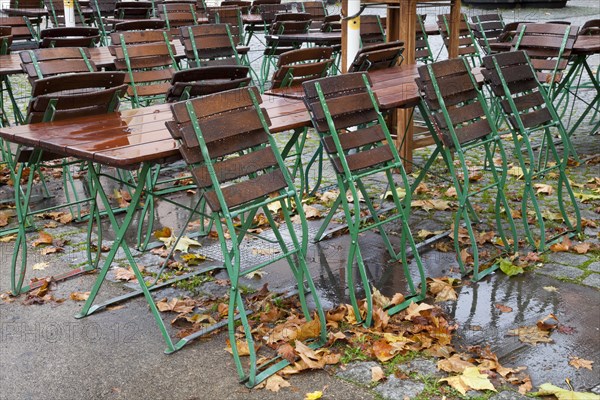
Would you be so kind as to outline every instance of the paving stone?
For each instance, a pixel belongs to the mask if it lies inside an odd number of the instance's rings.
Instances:
[[[591,274],[582,281],[583,284],[589,286],[600,288],[600,274],[596,273],[592,273],[594,274]]]
[[[345,370],[338,372],[336,376],[354,382],[361,384],[366,385],[370,384],[372,379],[371,369],[376,366],[379,366],[379,364],[375,362],[370,361],[368,362],[354,362],[347,365]]]
[[[576,279],[580,277],[583,273],[583,271],[579,269],[574,267],[555,264],[546,264],[540,269],[535,272],[540,274],[558,278],[563,278]]]
[[[548,258],[551,262],[563,264],[573,266],[579,266],[583,264],[589,260],[588,256],[581,254],[572,253],[564,252],[558,252],[556,253],[549,254]]]
[[[600,261],[597,261],[593,262],[587,266],[588,270],[595,272],[596,272],[600,273]]]
[[[502,392],[497,394],[491,397],[489,400],[526,400],[529,398],[517,392],[508,391],[504,391]]]
[[[423,383],[411,380],[401,380],[392,375],[388,379],[388,380],[374,389],[384,400],[405,400],[406,398],[411,399],[417,396],[425,389],[425,385]]]
[[[435,361],[423,358],[418,358],[420,359],[415,359],[406,363],[398,365],[398,368],[405,373],[416,373],[420,375],[427,376],[431,376],[442,377],[446,375],[443,372],[438,370],[437,365]]]

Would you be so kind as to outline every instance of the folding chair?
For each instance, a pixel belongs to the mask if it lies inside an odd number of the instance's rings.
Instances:
[[[159,20],[150,19],[148,20],[135,20],[116,23],[113,28],[113,33],[120,32],[132,31],[155,30],[164,30],[167,26],[165,21]]]
[[[119,99],[125,93],[127,86],[123,84],[126,74],[118,72],[92,72],[88,73],[59,75],[40,79],[34,82],[32,88],[32,99],[29,105],[28,121],[32,123],[54,121],[88,115],[109,113],[118,109]],[[29,206],[32,192],[34,173],[30,173],[26,179],[25,189],[15,188],[15,207],[18,223],[17,236],[12,257],[11,280],[11,290],[14,296],[32,289],[30,285],[23,285],[27,267],[27,252],[26,229],[29,224],[28,220],[32,213]],[[33,171],[39,168],[42,162],[62,157],[37,149],[18,148],[15,156],[16,164],[14,182],[21,182],[25,169],[29,168]],[[70,272],[58,280],[95,269],[99,260],[99,251],[95,258],[88,252],[88,263]],[[91,244],[92,224],[94,219],[90,218],[88,228],[88,240]],[[37,209],[34,213],[44,212]]]
[[[480,48],[483,50],[485,54],[491,54],[492,52],[489,44],[497,42],[500,35],[504,32],[505,24],[501,14],[486,14],[482,15],[476,15],[471,17],[472,24],[471,25],[471,30],[478,43]]]
[[[386,41],[385,31],[383,26],[381,20],[380,16],[376,15],[362,15],[360,18],[360,30],[361,46],[366,46],[372,44],[382,43]]]
[[[115,5],[114,12],[114,17],[121,20],[125,19],[130,20],[149,19],[152,14],[152,2],[134,1],[117,1]]]
[[[195,4],[183,3],[175,3],[171,4],[167,3],[163,3],[158,6],[158,17],[166,23],[166,28],[172,37],[177,37],[180,32],[179,27],[198,25],[198,18],[195,9]]]
[[[434,57],[429,43],[428,36],[426,30],[424,20],[425,22],[426,15],[417,14],[416,36],[415,45],[415,60],[418,62],[424,63],[426,64],[434,61]]]
[[[468,59],[472,69],[480,65],[481,61],[477,45],[472,33],[470,25],[468,22],[466,14],[461,14],[459,28],[459,38],[458,47],[459,45],[458,53],[459,57]],[[450,14],[442,14],[438,16],[437,25],[443,40],[445,48],[448,49],[450,41],[449,37],[450,27]]]
[[[209,24],[229,24],[230,32],[236,46],[242,46],[245,42],[241,7],[207,7],[207,15]]]
[[[56,28],[43,29],[40,34],[39,48],[64,47],[95,47],[100,40],[100,29],[93,27],[60,27]]]
[[[242,66],[243,64],[230,30],[229,24],[201,24],[203,25],[183,27],[180,28],[180,37],[184,46],[186,59],[189,66],[193,67],[227,65],[235,65]]]
[[[537,23],[525,23],[518,26],[516,35],[513,39],[511,51],[522,50],[526,52],[537,75],[538,80],[546,86],[548,93],[553,101],[562,93],[557,88],[566,86],[560,85],[564,72],[568,66],[573,46],[577,37],[578,27],[563,24]],[[568,101],[568,97],[564,96],[554,105],[558,106],[564,100]]]
[[[326,47],[313,47],[288,51],[279,56],[277,68],[272,77],[272,88],[299,87],[303,82],[327,76],[334,61],[332,57],[333,49]],[[316,191],[322,179],[322,164],[323,156],[321,147],[319,147],[307,165],[307,169],[303,171],[302,155],[308,132],[308,127],[294,129],[292,138],[288,141],[289,145],[282,151],[284,159],[295,157],[292,169],[292,177],[300,177],[300,193],[307,193]],[[318,171],[315,184],[311,191],[308,185],[310,170],[315,161],[318,161]],[[295,148],[295,153],[291,155],[291,143]]]
[[[484,57],[483,62],[483,74],[493,93],[500,98],[500,107],[506,122],[511,129],[515,148],[514,153],[518,159],[525,183],[521,204],[521,213],[527,239],[530,245],[541,251],[545,251],[549,246],[562,238],[563,236],[581,232],[581,219],[579,209],[568,178],[565,172],[571,147],[567,135],[550,97],[545,88],[536,77],[536,73],[525,51],[515,51]],[[546,224],[538,201],[534,184],[537,179],[546,175],[552,172],[558,173],[556,196],[561,215],[567,230],[547,240]],[[538,135],[546,146],[542,145],[536,157],[530,140]],[[559,154],[554,142],[553,134],[558,134],[563,144],[563,152]],[[563,196],[565,192],[571,204],[574,220],[568,214]],[[535,220],[530,222],[528,212],[528,203],[534,208]],[[534,238],[531,225],[536,223],[539,230],[539,239]]]
[[[471,197],[490,190],[495,190],[495,223],[504,247],[504,252],[515,253],[518,248],[518,239],[516,229],[504,191],[507,174],[507,160],[502,141],[488,108],[486,100],[470,70],[470,66],[466,59],[452,59],[419,67],[419,76],[417,80],[422,100],[419,107],[437,147],[413,185],[414,188],[429,169],[438,154],[442,155],[458,197],[458,209],[454,217],[454,247],[462,274],[468,274],[466,262],[461,255],[461,245],[459,241],[459,230],[463,226],[468,232],[471,254],[473,258],[473,280],[477,281],[497,269],[499,264],[493,261],[486,269],[480,268],[486,264],[480,261],[478,245],[472,226],[472,222],[479,223],[478,218],[470,203]],[[467,163],[466,155],[470,152],[481,152],[482,148],[487,159],[493,159],[494,147],[501,160],[501,168],[490,168],[490,182],[478,184],[471,182],[472,165]],[[508,240],[502,220],[503,215],[509,225],[512,243]]]
[[[176,72],[171,79],[171,85],[166,96],[167,102],[174,102],[186,100],[192,98],[247,86],[251,83],[251,79],[248,67],[238,66],[208,66],[206,67],[194,68]]]
[[[3,114],[2,119],[7,126],[9,123],[9,115],[4,105],[4,92],[7,94],[13,111],[12,115],[14,122],[18,124],[23,123],[24,118],[12,90],[12,85],[7,74],[0,77],[0,110]],[[0,26],[0,55],[4,55],[9,54],[13,42],[12,27],[8,26]]]
[[[325,3],[321,1],[304,1],[299,3],[300,7],[299,11],[310,14],[312,23],[311,28],[317,29],[321,27],[322,24],[327,16],[327,11],[325,7]]]
[[[54,28],[62,27],[66,26],[65,22],[65,18],[64,3],[62,0],[42,0],[49,14],[48,18],[49,18]],[[75,22],[75,26],[89,26],[91,21],[90,21],[89,17],[85,16],[80,5],[78,0],[73,0]]]
[[[0,14],[0,26],[10,27],[13,38],[11,49],[14,51],[22,49],[30,49],[38,47],[38,39],[37,34],[32,25],[29,18],[20,16],[8,17]]]
[[[210,209],[219,238],[226,268],[231,282],[228,318],[228,333],[236,368],[241,379],[251,388],[290,363],[286,359],[276,358],[257,366],[257,356],[251,331],[239,286],[239,277],[247,272],[254,271],[280,260],[287,261],[295,277],[304,316],[308,320],[312,319],[307,305],[305,283],[310,291],[320,325],[319,334],[309,346],[316,348],[326,342],[325,318],[315,287],[306,265],[306,254],[308,234],[307,222],[298,195],[275,142],[268,129],[268,116],[260,107],[261,98],[255,88],[241,88],[171,105],[175,121],[166,123],[173,137],[180,142],[181,153],[190,166],[190,170]],[[240,245],[256,213],[262,208],[281,250],[280,254],[263,263],[242,270]],[[237,343],[235,319],[237,315],[241,321],[249,354],[249,370],[244,370]],[[286,227],[289,238],[287,243],[267,206],[274,202],[280,204],[284,220],[281,225]],[[301,231],[298,237],[290,217],[289,201],[297,205]],[[243,218],[242,226],[238,228],[233,220],[237,217]],[[226,237],[225,228],[231,237]],[[196,154],[192,159],[187,156]]]
[[[260,77],[260,85],[262,90],[269,77],[271,69],[276,67],[276,60],[281,54],[301,47],[303,43],[292,41],[293,42],[280,40],[279,35],[290,34],[307,34],[311,24],[310,14],[304,13],[286,13],[284,14],[276,14],[273,22],[269,28],[268,34],[273,35],[267,40],[263,55]]]
[[[166,31],[134,31],[111,33],[111,39],[112,45],[109,49],[114,58],[115,69],[127,72],[126,82],[129,86],[127,94],[131,101],[133,109],[142,106],[142,102],[146,105],[153,101],[158,100],[164,101],[164,97],[169,87],[173,73],[179,69],[174,56],[174,49],[169,39]]]
[[[402,162],[395,148],[384,119],[379,109],[377,100],[371,89],[368,75],[360,73],[351,73],[316,80],[303,83],[305,94],[304,99],[313,123],[335,172],[340,193],[315,237],[315,241],[321,240],[327,226],[341,204],[350,233],[350,240],[346,271],[351,302],[357,319],[361,319],[354,281],[354,264],[356,263],[361,286],[366,296],[367,313],[363,321],[366,327],[371,324],[373,307],[371,291],[364,262],[359,245],[361,233],[376,228],[380,234],[386,248],[393,259],[401,261],[409,291],[407,300],[386,310],[391,315],[405,308],[412,302],[424,300],[426,288],[425,275],[420,257],[408,224],[411,196],[409,189],[404,200],[399,198],[393,176],[396,170],[404,187],[410,187]],[[392,194],[395,214],[384,218],[383,212],[377,212],[362,180],[382,172],[385,176]],[[394,221],[400,221],[402,234],[399,252],[395,251],[382,225]],[[407,242],[414,257],[413,262],[419,272],[421,287],[417,291],[412,279],[407,259]],[[366,219],[361,216],[359,192],[363,198],[370,214]]]
[[[261,15],[261,7],[265,6],[268,7],[280,7],[287,12],[291,5],[282,5],[280,0],[254,0],[249,10],[249,14],[254,15]],[[246,40],[245,44],[248,45],[256,32],[261,33],[265,32],[272,21],[265,21],[263,15],[262,21],[258,23],[245,24]],[[264,45],[264,41],[258,39],[260,43]]]
[[[403,59],[402,54],[404,50],[404,45],[402,41],[394,41],[380,44],[376,44],[362,47],[358,52],[347,72],[361,72],[389,68],[398,65],[400,65]]]

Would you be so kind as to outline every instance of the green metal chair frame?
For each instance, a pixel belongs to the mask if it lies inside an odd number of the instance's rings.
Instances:
[[[361,319],[354,281],[354,266],[356,262],[361,287],[365,292],[367,312],[363,321],[366,327],[372,324],[373,303],[372,294],[359,244],[359,234],[377,228],[391,257],[402,262],[404,272],[410,292],[404,302],[385,310],[391,315],[405,308],[411,303],[425,299],[426,283],[422,262],[408,224],[411,196],[408,190],[404,200],[399,199],[392,173],[396,172],[405,188],[410,186],[404,168],[379,107],[367,75],[362,73],[351,73],[316,80],[303,83],[305,94],[304,99],[314,126],[319,134],[323,146],[334,168],[340,193],[315,237],[315,241],[320,240],[338,207],[342,206],[350,234],[350,246],[346,267],[350,299],[357,319]],[[383,212],[377,212],[362,180],[380,173],[384,173],[392,193],[395,214],[383,219]],[[382,225],[399,220],[402,227],[402,233],[399,251],[395,251]],[[419,272],[421,287],[417,291],[411,276],[407,259],[407,242],[414,257],[414,262]],[[364,200],[369,212],[369,217],[365,218],[361,216],[359,192]],[[351,193],[351,201],[347,197],[347,192]]]
[[[458,53],[460,58],[467,58],[470,62],[471,68],[478,67],[481,63],[481,59],[478,48],[477,42],[474,37],[469,23],[466,14],[461,14],[459,29],[459,48]],[[446,48],[448,50],[449,42],[449,35],[450,29],[449,14],[438,15],[438,19],[437,23]]]
[[[279,260],[286,260],[295,276],[302,309],[307,320],[312,320],[307,304],[305,282],[310,290],[320,324],[320,334],[311,345],[314,349],[326,342],[325,319],[315,287],[306,265],[306,257],[308,234],[307,222],[299,198],[275,141],[268,130],[269,118],[260,107],[261,98],[256,88],[241,88],[171,105],[175,121],[166,124],[172,135],[180,141],[183,155],[188,163],[193,176],[211,210],[231,284],[229,299],[228,333],[236,368],[240,378],[250,388],[289,364],[287,360],[276,358],[261,366],[257,366],[257,356],[251,331],[239,286],[239,279],[242,274],[262,268]],[[262,209],[280,246],[282,254],[262,263],[242,270],[240,245],[256,213]],[[242,324],[248,349],[250,353],[250,366],[248,371],[244,370],[237,345],[235,319],[236,311]],[[293,247],[288,247],[268,207],[273,202],[279,203]],[[297,237],[288,206],[289,201],[296,203],[301,226],[301,238]],[[202,161],[188,159],[187,155],[200,152],[202,156]],[[237,229],[234,220],[237,216],[243,219],[241,229]],[[232,239],[227,239],[225,227]]]
[[[485,68],[482,72],[493,93],[501,99],[500,103],[506,123],[511,129],[516,154],[525,182],[521,205],[522,218],[528,243],[540,251],[546,251],[551,244],[561,240],[563,236],[581,232],[581,217],[577,202],[566,173],[568,158],[572,147],[563,125],[545,88],[537,79],[535,71],[527,54],[523,50],[484,57],[483,64]],[[543,215],[538,202],[534,184],[536,179],[554,171],[558,174],[556,195],[560,212],[567,228],[566,231],[548,239]],[[534,210],[539,231],[539,241],[534,238],[527,212],[529,202]],[[545,143],[536,158],[530,138],[540,132]],[[565,192],[569,199],[574,216],[574,222],[568,214],[563,196]],[[553,134],[558,134],[563,144],[563,153],[559,154],[554,141]],[[556,164],[549,164],[549,155]]]
[[[480,262],[478,245],[472,226],[472,222],[480,222],[470,203],[470,198],[478,194],[492,190],[496,191],[495,210],[495,222],[506,253],[515,253],[518,248],[518,239],[516,229],[504,191],[507,175],[507,159],[502,142],[484,96],[472,74],[467,60],[458,58],[434,63],[420,67],[417,82],[420,89],[421,99],[419,107],[431,134],[436,143],[436,150],[429,159],[413,186],[417,185],[440,153],[442,155],[458,197],[458,209],[454,216],[454,245],[460,269],[463,274],[468,274],[466,262],[462,259],[459,239],[459,229],[464,225],[469,235],[471,253],[473,257],[473,280],[477,281],[499,268],[499,263],[495,262],[483,269],[479,268],[486,263]],[[470,182],[470,173],[473,167],[467,164],[466,154],[471,151],[480,151],[483,147],[487,159],[493,159],[494,149],[500,156],[502,165],[498,168],[491,168],[490,183],[477,187]],[[509,225],[513,245],[508,242],[502,218],[503,214]],[[458,176],[461,171],[462,179]]]
[[[158,16],[160,19],[165,21],[167,30],[173,38],[180,34],[180,27],[185,26],[198,25],[198,18],[196,13],[194,4],[184,3],[176,3],[172,4],[164,3],[158,6],[159,11]]]
[[[178,64],[174,57],[174,49],[166,31],[148,31],[117,32],[110,35],[113,45],[109,48],[114,57],[115,69],[127,72],[128,76],[126,81],[129,85],[128,95],[133,108],[142,107],[142,100],[146,105],[155,100],[164,101],[173,73],[179,70]]]
[[[471,26],[471,30],[478,43],[480,48],[484,51],[485,54],[490,54],[493,52],[490,47],[490,43],[495,43],[503,32],[506,25],[505,24],[501,14],[485,14],[483,15],[476,15],[471,18],[472,22]]]

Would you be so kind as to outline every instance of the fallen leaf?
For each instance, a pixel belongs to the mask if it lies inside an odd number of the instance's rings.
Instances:
[[[553,187],[551,185],[539,183],[538,184],[534,184],[534,188],[536,189],[536,193],[538,194],[542,194],[551,195],[554,191]]]
[[[299,327],[297,334],[296,339],[301,341],[309,339],[318,337],[320,333],[321,327],[320,321],[318,318],[314,318],[310,321],[306,322]]]
[[[391,360],[400,350],[400,349],[391,345],[388,341],[384,339],[376,340],[372,345],[372,351],[375,356],[379,361],[384,362]]]
[[[533,326],[525,326],[514,329],[507,332],[511,336],[518,336],[520,341],[534,345],[536,345],[539,343],[549,343],[553,340],[549,337],[550,331],[541,330],[535,325]]]
[[[321,391],[316,391],[314,392],[306,393],[304,399],[305,400],[317,400],[322,398],[323,394],[323,392]]]
[[[500,261],[500,265],[499,266],[502,272],[503,272],[509,277],[524,273],[524,269],[521,267],[516,265],[509,259],[502,258]]]
[[[401,187],[397,187],[395,190],[399,199],[401,199],[405,197],[406,195],[406,193],[405,189]],[[389,200],[393,200],[393,194],[391,190],[386,192],[380,197],[383,199]]]
[[[50,265],[46,262],[41,262],[34,264],[32,267],[33,270],[46,270],[44,269]]]
[[[74,292],[70,293],[70,299],[76,301],[86,301],[88,298],[90,294],[90,292]]]
[[[288,343],[283,343],[277,350],[277,354],[288,361],[288,362],[292,363],[294,362],[296,358],[296,354],[293,347]]]
[[[128,268],[128,269],[120,267],[116,267],[115,269],[114,267],[114,275],[116,280],[124,281],[128,281],[132,280],[136,278],[134,273],[131,267]]]
[[[32,247],[36,247],[42,244],[52,244],[53,237],[49,234],[43,231],[40,231],[39,234],[38,238],[32,242]]]
[[[568,252],[572,244],[570,239],[568,238],[570,237],[565,236],[562,242],[556,243],[550,246],[550,250],[553,252]]]
[[[265,274],[266,276],[266,272],[264,271],[255,270],[242,275],[248,279],[261,279]]]
[[[172,235],[172,230],[168,227],[163,227],[162,229],[154,231],[153,234],[156,239],[166,238],[170,238]]]
[[[557,327],[559,323],[558,318],[552,313],[537,322],[537,327],[542,330],[549,331]]]
[[[453,286],[454,279],[450,278],[433,278],[429,283],[428,288],[431,293],[436,296],[434,302],[454,301],[458,299],[458,296]]]
[[[0,237],[0,243],[5,243],[13,241],[17,238],[17,234],[12,234],[14,235],[11,235]]]
[[[420,316],[420,313],[427,310],[433,309],[434,307],[426,303],[421,303],[417,305],[415,302],[411,302],[409,306],[408,306],[406,310],[407,314],[405,317],[405,319],[410,321],[413,317]]]
[[[430,211],[431,209],[442,211],[450,209],[452,205],[452,203],[448,201],[439,199],[435,199],[431,200],[413,200],[411,203],[411,207],[421,208],[426,211]]]
[[[189,298],[183,299],[174,298],[167,302],[167,298],[164,298],[155,304],[160,312],[165,312],[170,311],[182,314],[186,314],[192,312],[196,305],[195,301]]]
[[[0,227],[3,227],[8,225],[9,221],[9,215],[3,212],[0,212]]]
[[[181,256],[182,260],[189,266],[194,266],[198,265],[207,259],[205,255],[193,253],[188,253]]]
[[[506,313],[511,312],[514,310],[510,307],[506,306],[502,304],[495,304],[495,307],[501,311],[501,312]]]
[[[379,366],[375,366],[371,368],[371,382],[377,382],[385,378],[385,375],[381,367]]]
[[[507,170],[508,175],[510,175],[516,177],[517,179],[521,179],[524,176],[522,168],[515,166],[513,166]]]
[[[446,190],[444,194],[449,197],[453,197],[456,198],[457,196],[457,191],[455,187],[453,186],[452,186]]]
[[[467,367],[461,375],[440,379],[440,382],[444,381],[454,388],[462,394],[465,395],[468,390],[486,390],[497,391],[490,381],[488,375],[480,373],[477,367]]]
[[[558,289],[556,287],[552,286],[544,286],[543,289],[549,292],[558,292]]]
[[[278,248],[253,248],[252,250],[252,254],[255,255],[272,255],[280,253],[282,251]]]
[[[592,393],[588,393],[576,392],[564,389],[561,388],[548,383],[544,383],[539,387],[539,391],[534,395],[539,396],[543,396],[552,395],[556,396],[558,400],[600,400],[600,396]]]
[[[459,354],[453,354],[450,358],[439,360],[437,363],[437,368],[440,370],[452,373],[462,373],[465,369],[470,367],[474,367],[473,363],[463,360]]]
[[[265,384],[265,388],[273,392],[278,392],[282,388],[291,386],[289,382],[282,377],[278,375],[275,374],[266,379]]]
[[[592,200],[600,200],[600,194],[588,194],[581,192],[574,192],[575,197],[579,198],[580,199],[582,203],[586,203]]]
[[[587,360],[575,356],[571,356],[571,360],[570,358],[569,364],[577,369],[581,368],[585,368],[589,370],[592,370],[592,365],[595,361]]]
[[[303,208],[305,215],[307,219],[317,219],[321,218],[321,213],[316,207],[304,204],[303,203]]]
[[[49,246],[44,248],[40,251],[40,254],[45,255],[62,252],[64,251],[64,248],[60,247],[53,246]]]
[[[583,243],[573,246],[573,250],[580,254],[585,254],[590,250],[591,244],[589,243]]]

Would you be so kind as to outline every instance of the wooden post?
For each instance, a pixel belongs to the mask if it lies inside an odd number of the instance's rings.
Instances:
[[[404,64],[415,64],[415,51],[417,0],[399,0],[400,9],[388,9],[387,33],[389,41],[394,40],[400,40],[404,42]],[[405,168],[408,173],[412,170],[412,163],[413,137],[414,131],[412,115],[414,108],[404,108],[396,110],[396,119],[395,124],[397,137],[396,142],[400,157],[405,161]]]
[[[343,16],[341,30],[342,28],[341,43],[342,48],[341,53],[341,63],[340,61],[341,66],[342,74],[347,72],[346,60],[348,51],[347,46],[347,29],[348,21],[344,18],[348,16],[348,0],[342,0],[342,6],[341,15]]]
[[[458,55],[459,39],[459,34],[461,19],[461,0],[453,0],[451,4],[450,19],[449,46],[448,45],[449,58],[457,58],[459,54]]]

